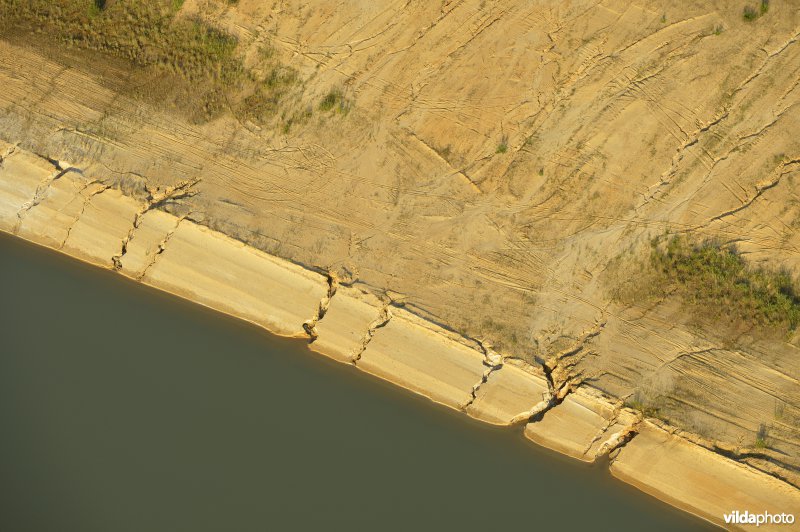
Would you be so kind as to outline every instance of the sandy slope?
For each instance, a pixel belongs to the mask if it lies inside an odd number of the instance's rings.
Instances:
[[[792,2],[773,2],[768,14],[749,24],[741,18],[742,5],[729,2],[478,2],[278,2],[242,1],[212,18],[239,36],[244,49],[269,41],[301,75],[313,119],[287,134],[260,128],[229,115],[198,127],[116,94],[89,66],[68,68],[29,49],[0,41],[0,130],[3,138],[26,149],[75,164],[87,177],[126,193],[135,212],[145,184],[165,186],[199,178],[195,194],[171,209],[175,217],[209,227],[266,252],[351,280],[380,298],[388,290],[412,312],[534,364],[549,359],[555,386],[565,394],[586,381],[615,401],[644,390],[667,398],[660,415],[701,443],[800,486],[800,355],[796,342],[744,336],[734,346],[711,330],[693,326],[675,302],[622,306],[609,295],[617,283],[637,272],[614,273],[618,256],[640,254],[651,237],[667,230],[736,241],[750,261],[800,272],[800,135],[800,12]],[[136,273],[174,227],[147,215],[142,226],[154,230],[148,252],[131,248],[130,267]],[[341,87],[354,106],[346,116],[318,111],[315,104],[332,87]],[[361,327],[378,319],[365,310],[334,357],[346,359],[363,348]],[[519,400],[508,396],[483,416],[507,421]],[[761,424],[769,428],[770,450],[752,449]],[[472,378],[488,368],[478,360],[457,365]],[[35,197],[38,182],[20,181],[14,194]],[[442,401],[458,405],[470,391],[442,395]],[[607,415],[587,412],[586,423],[608,424]],[[100,236],[80,231],[70,239],[100,242]],[[473,412],[478,410],[488,389],[477,391]],[[186,1],[186,14],[198,9],[198,2]],[[96,184],[79,193],[92,198]],[[519,392],[526,399],[542,391]],[[169,239],[161,253],[171,255]]]

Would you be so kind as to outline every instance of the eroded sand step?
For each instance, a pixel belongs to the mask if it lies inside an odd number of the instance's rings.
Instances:
[[[117,190],[89,180],[76,171],[65,171],[57,180],[49,181],[61,171],[47,160],[4,143],[0,148],[5,155],[0,171],[0,229],[63,252],[90,263],[107,268],[114,267],[113,257],[120,257],[121,272],[150,285],[257,324],[278,335],[303,337],[302,323],[311,313],[327,289],[325,277],[257,250],[218,232],[158,210],[147,211],[137,220],[144,204]],[[32,207],[33,197],[40,200]],[[127,247],[123,255],[123,241]]]
[[[287,262],[281,261],[218,232],[188,221],[180,223],[159,257],[147,271],[142,280],[146,283],[201,303],[217,310],[237,316],[262,326],[273,333],[284,336],[304,337],[303,321],[310,315],[328,289],[325,277]]]
[[[516,361],[506,361],[500,369],[493,372],[487,381],[478,389],[475,399],[467,409],[467,413],[478,420],[497,425],[509,425],[522,414],[528,411],[547,396],[548,388],[546,379],[542,376],[537,374],[522,364],[516,365]]]
[[[30,205],[34,198],[38,187],[59,171],[48,161],[29,152],[20,149],[7,143],[0,141],[0,156],[2,160],[0,167],[0,230],[13,233],[20,221],[19,214],[25,207]]]
[[[362,370],[421,394],[434,401],[459,410],[471,401],[472,386],[481,379],[484,371],[483,354],[448,337],[445,330],[427,322],[404,309],[393,309],[391,321],[377,332],[361,355],[358,366]]]
[[[316,325],[318,337],[308,345],[312,351],[323,354],[343,363],[354,363],[361,353],[366,343],[370,338],[365,338],[371,326],[380,322],[381,308],[386,305],[377,297],[360,289],[340,285],[331,301],[323,318]]]
[[[724,515],[736,510],[759,514],[766,512],[771,514],[792,513],[796,518],[800,518],[800,491],[792,488],[783,482],[675,436],[645,420],[638,435],[620,450],[618,455],[611,463],[611,471],[614,476],[662,500],[727,528],[747,528],[733,526],[724,522]],[[779,525],[767,526],[762,524],[758,530],[790,530],[793,526]]]
[[[594,462],[606,442],[614,435],[632,426],[637,420],[637,415],[625,409],[617,409],[611,403],[580,390],[567,396],[558,406],[551,409],[538,421],[527,425],[525,429],[525,436],[536,443],[579,460],[587,462]]]

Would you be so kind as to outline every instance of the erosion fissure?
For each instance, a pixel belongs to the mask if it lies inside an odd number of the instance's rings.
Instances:
[[[168,242],[176,232],[182,221],[186,219],[186,215],[178,219],[174,227],[165,235],[164,239],[160,242],[156,251],[150,261],[137,277],[137,280],[142,280],[151,267],[154,266],[158,258],[165,250]]]
[[[17,220],[13,230],[14,234],[18,233],[24,218],[29,211],[40,204],[52,184],[70,171],[79,172],[71,166],[62,167],[58,162],[50,161],[55,166],[55,171],[40,183],[38,184],[33,197],[30,201],[24,203],[17,213]]]
[[[378,329],[387,325],[392,318],[391,308],[391,302],[386,302],[381,308],[376,319],[371,322],[368,327],[358,346],[355,350],[351,358],[351,362],[353,365],[357,365],[371,340]]]
[[[86,209],[94,197],[104,192],[111,187],[107,185],[103,185],[96,181],[90,181],[81,191],[81,195],[93,185],[100,184],[99,188],[91,192],[85,196],[84,201],[79,212],[67,229],[65,236],[58,249],[62,249],[66,244],[70,236],[72,229],[76,225],[83,215]]]
[[[487,382],[489,378],[495,371],[499,371],[504,366],[504,358],[493,350],[490,344],[481,340],[476,340],[483,353],[484,357],[483,364],[486,368],[483,373],[480,380],[472,387],[470,399],[460,408],[465,409],[471,405],[477,398],[477,394],[481,386]]]
[[[140,227],[144,215],[151,210],[161,208],[165,206],[169,203],[176,203],[183,199],[188,198],[196,194],[194,188],[200,181],[198,178],[191,180],[182,180],[175,185],[164,188],[145,186],[147,194],[144,205],[135,215],[130,229],[126,235],[122,240],[121,245],[120,252],[112,257],[112,263],[115,270],[122,270],[122,265],[121,259],[127,252],[129,243],[133,240],[136,230]]]
[[[303,328],[309,337],[309,343],[313,342],[318,338],[318,334],[316,327],[319,321],[323,319],[329,308],[330,304],[338,289],[340,282],[338,277],[333,271],[329,271],[327,275],[327,291],[318,304],[316,312],[312,318],[303,323]]]

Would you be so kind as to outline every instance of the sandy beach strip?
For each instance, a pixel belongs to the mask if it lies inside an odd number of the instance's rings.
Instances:
[[[691,443],[684,439],[669,433],[649,422],[645,421],[637,436],[621,449],[610,465],[612,475],[670,504],[706,519],[720,526],[733,527],[724,522],[724,515],[736,510],[759,514],[766,512],[773,514],[792,513],[796,518],[800,517],[800,491],[779,480]],[[759,530],[788,529],[786,525],[760,525]]]

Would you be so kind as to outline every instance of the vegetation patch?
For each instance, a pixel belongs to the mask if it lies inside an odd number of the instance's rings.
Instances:
[[[48,45],[58,53],[70,49],[87,51],[96,55],[84,57],[84,62],[93,65],[92,71],[98,70],[97,61],[122,62],[123,69],[131,74],[128,93],[143,97],[151,102],[177,107],[193,122],[202,122],[213,118],[229,107],[256,122],[276,115],[278,106],[298,77],[292,69],[280,66],[274,58],[265,58],[269,68],[256,70],[245,68],[236,38],[198,18],[178,16],[184,0],[0,0],[0,35],[8,40]]]
[[[800,291],[788,271],[776,271],[749,265],[734,245],[724,245],[714,239],[693,243],[684,237],[674,235],[665,242],[653,241],[650,262],[655,274],[654,284],[663,294],[680,297],[694,314],[704,319],[710,319],[750,327],[777,329],[787,332],[795,330],[800,322]]]
[[[247,74],[249,85],[236,107],[237,116],[241,119],[249,120],[255,123],[265,123],[276,120],[282,123],[283,132],[288,132],[293,125],[304,121],[311,116],[311,108],[301,111],[295,110],[288,102],[292,93],[300,85],[300,77],[296,70],[280,63],[277,59],[274,49],[267,45],[263,45],[258,52],[257,67],[249,70]]]
[[[753,21],[766,14],[769,10],[769,0],[761,0],[760,4],[756,6],[750,5],[745,6],[743,10],[743,18],[747,21]]]
[[[757,429],[755,440],[753,446],[757,449],[765,449],[770,447],[768,437],[768,426],[764,423],[760,423],[758,431]]]
[[[495,153],[499,154],[503,154],[507,152],[508,150],[508,139],[506,135],[503,135],[500,142],[497,147]]]
[[[337,113],[346,114],[349,110],[350,104],[343,92],[340,88],[333,88],[325,95],[319,104],[320,111],[325,112],[329,112],[333,111]]]
[[[17,33],[34,32],[41,37],[48,37],[56,42],[104,52],[115,57],[127,60],[138,66],[161,66],[194,80],[210,77],[231,81],[241,73],[241,64],[234,55],[237,43],[235,38],[198,20],[192,19],[176,19],[175,15],[183,3],[175,0],[153,0],[146,2],[135,0],[0,0],[6,34],[12,31]]]
[[[663,417],[661,413],[661,407],[651,403],[651,402],[643,398],[641,394],[637,393],[633,398],[629,398],[624,402],[624,406],[635,410],[641,413],[646,417],[662,419]]]

